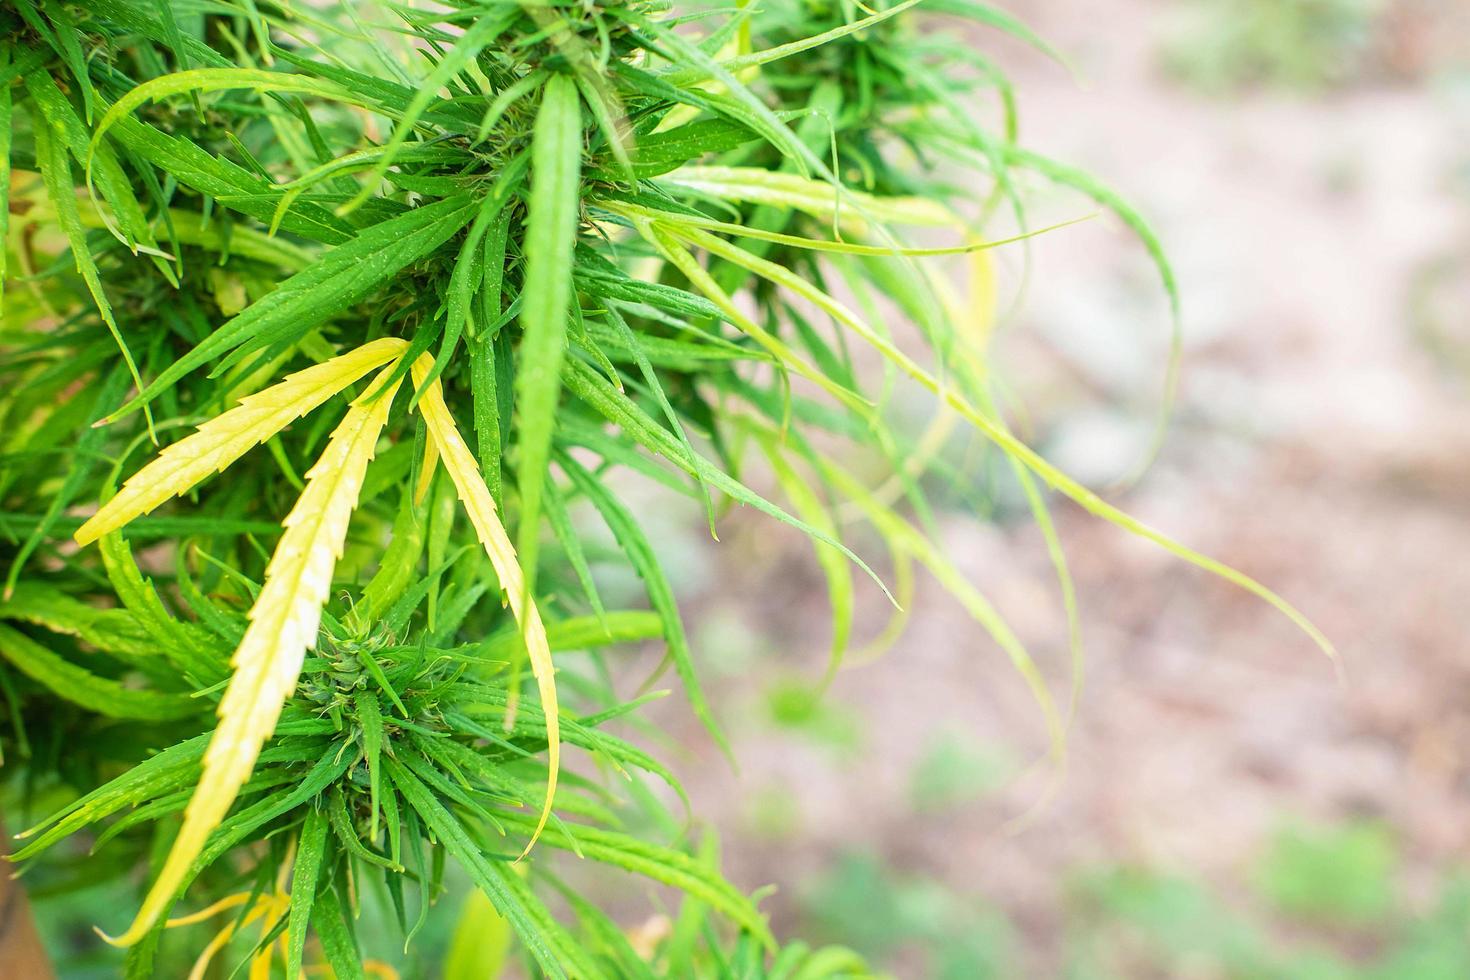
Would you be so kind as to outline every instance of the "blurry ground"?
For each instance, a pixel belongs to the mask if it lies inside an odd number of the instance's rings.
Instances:
[[[1016,10],[1076,61],[1085,83],[1007,41],[985,38],[1018,82],[1026,143],[1087,168],[1123,190],[1156,225],[1181,276],[1188,345],[1179,405],[1163,455],[1139,485],[1112,498],[1147,521],[1267,582],[1303,610],[1341,646],[1348,686],[1306,639],[1266,605],[1064,505],[1055,514],[1079,581],[1088,670],[1064,782],[1019,836],[1002,830],[1044,787],[1025,767],[1045,747],[1035,707],[994,646],[932,582],[921,585],[909,633],[884,659],[843,672],[822,707],[804,705],[798,682],[818,676],[826,652],[825,595],[804,541],[751,514],[733,515],[716,544],[683,557],[689,621],[743,769],[734,777],[689,726],[690,756],[678,767],[699,812],[712,815],[737,882],[780,887],[769,903],[781,926],[856,943],[888,958],[901,975],[1239,976],[1373,968],[1395,976],[1463,976],[1470,915],[1458,917],[1456,871],[1470,855],[1470,371],[1470,74],[1457,67],[1470,31],[1463,3],[1401,3],[1375,16],[1351,0],[1225,4],[1100,0],[1078,5],[1033,0]],[[1000,347],[1010,380],[1030,409],[1029,437],[1058,464],[1105,487],[1146,444],[1164,351],[1165,307],[1149,265],[1118,223],[1103,219],[1047,236],[1034,247],[1031,291]],[[950,553],[999,606],[1065,690],[1065,634],[1040,540],[1021,518],[997,528],[957,511],[940,516]],[[1262,40],[1224,38],[1220,26],[1289,9],[1332,19],[1270,52],[1295,21],[1265,24]],[[858,621],[875,630],[885,616],[873,596]],[[1042,211],[1074,216],[1082,205],[1061,196]],[[1016,283],[1020,256],[1010,252],[1001,276]]]

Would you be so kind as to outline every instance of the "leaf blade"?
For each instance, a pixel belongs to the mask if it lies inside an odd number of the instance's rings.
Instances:
[[[517,542],[525,572],[526,592],[534,591],[541,498],[548,468],[556,408],[561,390],[561,366],[565,357],[568,311],[572,297],[572,263],[580,207],[579,188],[583,136],[579,94],[571,77],[556,75],[547,82],[532,136],[532,183],[525,243],[526,265],[520,321],[523,335],[515,387],[517,397],[519,446],[517,480],[521,503],[520,525]]]
[[[492,496],[444,401],[439,381],[425,383],[433,363],[429,355],[421,355],[412,368],[415,384],[424,390],[418,404],[439,454],[494,569],[520,627],[546,717],[548,749],[548,774],[545,800],[526,852],[531,849],[550,817],[556,791],[560,761],[559,711],[549,639],[536,603],[528,587],[525,570],[498,515]]]

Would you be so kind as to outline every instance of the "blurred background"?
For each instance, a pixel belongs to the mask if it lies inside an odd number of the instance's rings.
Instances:
[[[768,903],[783,934],[851,944],[905,977],[1470,977],[1470,477],[1470,4],[1457,0],[1090,0],[1085,4],[1033,1],[1008,4],[1075,63],[1076,76],[996,32],[975,36],[1016,81],[1024,143],[1095,173],[1130,199],[1157,229],[1181,280],[1186,352],[1177,408],[1161,455],[1141,481],[1107,495],[1148,522],[1266,582],[1302,609],[1340,646],[1347,682],[1305,637],[1266,605],[1063,503],[1054,512],[1079,584],[1087,674],[1070,740],[1070,768],[1053,787],[1033,763],[1047,748],[1038,709],[999,650],[934,582],[921,579],[906,634],[881,658],[848,666],[821,701],[810,696],[827,656],[826,592],[806,541],[754,513],[731,513],[712,543],[696,510],[648,508],[682,597],[712,701],[733,736],[741,771],[732,773],[675,697],[659,709],[678,735],[674,766],[720,837],[729,871],[741,887],[777,886]],[[1102,218],[1056,232],[995,256],[1003,306],[1014,303],[997,339],[996,362],[1025,436],[1056,463],[1103,491],[1147,454],[1167,355],[1168,306],[1148,257],[1118,220]],[[1041,539],[1024,508],[999,501],[987,515],[931,486],[949,553],[1009,618],[1064,698],[1069,676],[1066,626]],[[1037,187],[1036,223],[1091,213],[1089,202]],[[875,591],[859,611],[860,636],[878,632],[889,614]]]

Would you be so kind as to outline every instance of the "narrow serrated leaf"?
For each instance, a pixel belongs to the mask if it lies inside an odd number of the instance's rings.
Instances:
[[[565,357],[568,315],[572,296],[572,266],[580,208],[579,180],[583,138],[579,91],[570,77],[555,75],[546,84],[533,131],[530,200],[525,243],[526,265],[520,323],[523,331],[515,390],[519,442],[517,472],[521,508],[518,542],[524,573],[524,590],[532,593],[536,579],[541,494],[547,471],[561,385],[561,366]]]
[[[371,227],[347,242],[325,253],[318,262],[296,274],[228,321],[164,371],[132,401],[110,417],[114,420],[141,406],[208,361],[244,345],[243,351],[254,351],[279,342],[292,340],[364,299],[407,266],[441,245],[470,221],[478,205],[467,195],[460,195],[405,212]]]
[[[0,656],[60,698],[109,717],[157,721],[187,717],[199,714],[200,704],[185,696],[126,687],[114,680],[99,676],[45,648],[25,635],[7,626],[0,625]]]
[[[74,533],[75,540],[83,546],[147,513],[171,497],[181,495],[211,475],[224,470],[247,451],[264,442],[371,371],[401,354],[407,345],[397,338],[383,338],[291,375],[275,385],[241,399],[238,406],[200,425],[194,433],[162,450],[157,457],[126,482],[120,491]]]
[[[327,821],[325,815],[315,806],[308,810],[298,840],[294,867],[292,873],[287,930],[287,977],[300,976],[308,925],[316,902],[318,883],[324,863],[326,847]]]

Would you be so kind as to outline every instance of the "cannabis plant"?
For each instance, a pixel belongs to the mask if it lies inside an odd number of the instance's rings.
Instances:
[[[665,667],[721,747],[670,584],[625,487],[639,478],[702,502],[712,533],[724,510],[742,504],[809,535],[832,596],[832,671],[849,644],[861,576],[895,583],[895,630],[917,565],[938,576],[1028,678],[1060,763],[1066,719],[1020,641],[929,534],[923,477],[957,426],[978,433],[1023,493],[1049,543],[1076,647],[1071,584],[1047,508],[1056,494],[1262,596],[1323,642],[1295,610],[1258,584],[1133,519],[1053,467],[1013,434],[997,407],[986,343],[995,316],[987,249],[1030,236],[1025,195],[1040,181],[1072,187],[1136,228],[1174,295],[1164,254],[1138,215],[1105,186],[1018,143],[1014,93],[975,39],[991,28],[1051,52],[1017,20],[973,0],[904,0],[874,9],[851,0],[796,0],[718,8],[644,0],[443,0],[422,4],[296,3],[279,0],[12,0],[0,14],[0,158],[6,202],[0,501],[5,553],[0,655],[7,816],[28,823],[12,858],[48,891],[113,879],[136,897],[101,921],[133,977],[227,974],[365,976],[381,920],[409,950],[454,880],[479,892],[462,914],[470,939],[513,935],[515,951],[458,961],[461,975],[487,976],[512,954],[533,974],[583,977],[856,975],[867,969],[847,951],[780,944],[754,898],[721,876],[713,839],[696,831],[672,770],[627,737]],[[647,879],[668,918],[631,930],[561,877],[557,849]],[[592,567],[611,560],[629,565],[647,590],[647,608],[609,608]],[[927,391],[937,413],[922,439],[896,433],[888,405],[898,389]],[[618,645],[657,642],[667,652],[653,677],[631,675]],[[887,546],[872,568],[851,548],[860,524]]]

